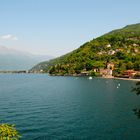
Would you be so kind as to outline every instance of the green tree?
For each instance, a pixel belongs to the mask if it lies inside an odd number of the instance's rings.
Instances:
[[[116,55],[117,58],[121,60],[124,59],[125,59],[125,54],[122,52],[117,52]]]
[[[0,124],[0,140],[19,140],[21,136],[19,134],[14,125],[6,124]]]
[[[134,68],[132,67],[134,67],[132,62],[128,61],[130,62],[126,63],[126,68],[127,70],[132,69]]]
[[[140,62],[138,61],[137,60],[134,64],[134,69],[136,70],[140,70]]]

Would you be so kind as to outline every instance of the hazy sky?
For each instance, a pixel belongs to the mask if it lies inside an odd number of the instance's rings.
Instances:
[[[140,21],[140,0],[0,0],[0,45],[4,45],[10,48],[14,48],[30,52],[37,54],[41,54],[57,56],[64,54],[76,48],[77,48],[85,42],[90,40],[107,32],[113,29],[120,28],[128,24],[139,23]]]

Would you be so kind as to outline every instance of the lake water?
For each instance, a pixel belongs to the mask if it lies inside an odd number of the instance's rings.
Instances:
[[[51,77],[44,74],[0,74],[0,121],[4,123],[16,124],[17,129],[19,130],[22,136],[22,140],[59,140],[63,139],[74,140],[80,139],[85,140],[140,140],[140,121],[134,113],[133,109],[140,107],[140,98],[131,92],[131,88],[136,83],[133,81],[129,81],[108,79],[96,78],[90,80],[86,77]],[[119,88],[116,87],[120,84]]]

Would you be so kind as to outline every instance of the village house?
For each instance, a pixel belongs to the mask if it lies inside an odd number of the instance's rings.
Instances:
[[[108,62],[106,66],[108,68],[104,69],[100,69],[100,74],[102,77],[111,78],[113,77],[114,63],[110,62]]]
[[[99,69],[95,68],[93,68],[93,70],[95,73],[99,71]]]
[[[122,73],[122,77],[125,78],[133,78],[136,74],[137,72],[133,70],[126,70]]]
[[[139,45],[134,43],[133,46],[135,47],[139,46]]]
[[[118,52],[123,52],[123,49],[121,48],[119,48],[114,51]],[[125,49],[127,47],[126,45]]]
[[[111,44],[107,44],[106,47],[109,48],[111,47]]]
[[[140,51],[136,48],[134,48],[134,52],[136,53]]]
[[[100,55],[104,54],[101,52],[96,53],[99,55]]]
[[[110,78],[108,77],[112,78],[112,70],[110,69],[100,69],[100,75],[103,77],[107,77]]]
[[[101,51],[96,54],[103,55],[101,54],[106,54],[106,51]]]
[[[108,55],[113,55],[117,52],[113,50],[109,50],[108,53]]]
[[[135,75],[134,74],[134,78],[139,79],[140,79],[140,71],[137,71]]]
[[[114,68],[114,63],[110,62],[108,63],[107,64],[107,69],[113,70]]]
[[[92,71],[96,73],[97,72],[99,72],[99,68],[98,68],[94,66],[92,67]]]

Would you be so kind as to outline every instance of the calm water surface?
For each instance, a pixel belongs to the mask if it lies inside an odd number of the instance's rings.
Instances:
[[[47,140],[49,139],[53,140],[70,139],[95,140],[140,140],[140,119],[137,118],[132,110],[140,106],[140,97],[136,96],[135,94],[131,93],[131,89],[135,82],[129,81],[96,78],[89,80],[85,77],[75,78],[77,77],[51,77],[44,74],[0,74],[0,122],[7,123],[16,124],[17,129],[19,130],[22,135],[22,140]],[[120,84],[119,88],[116,87]]]

